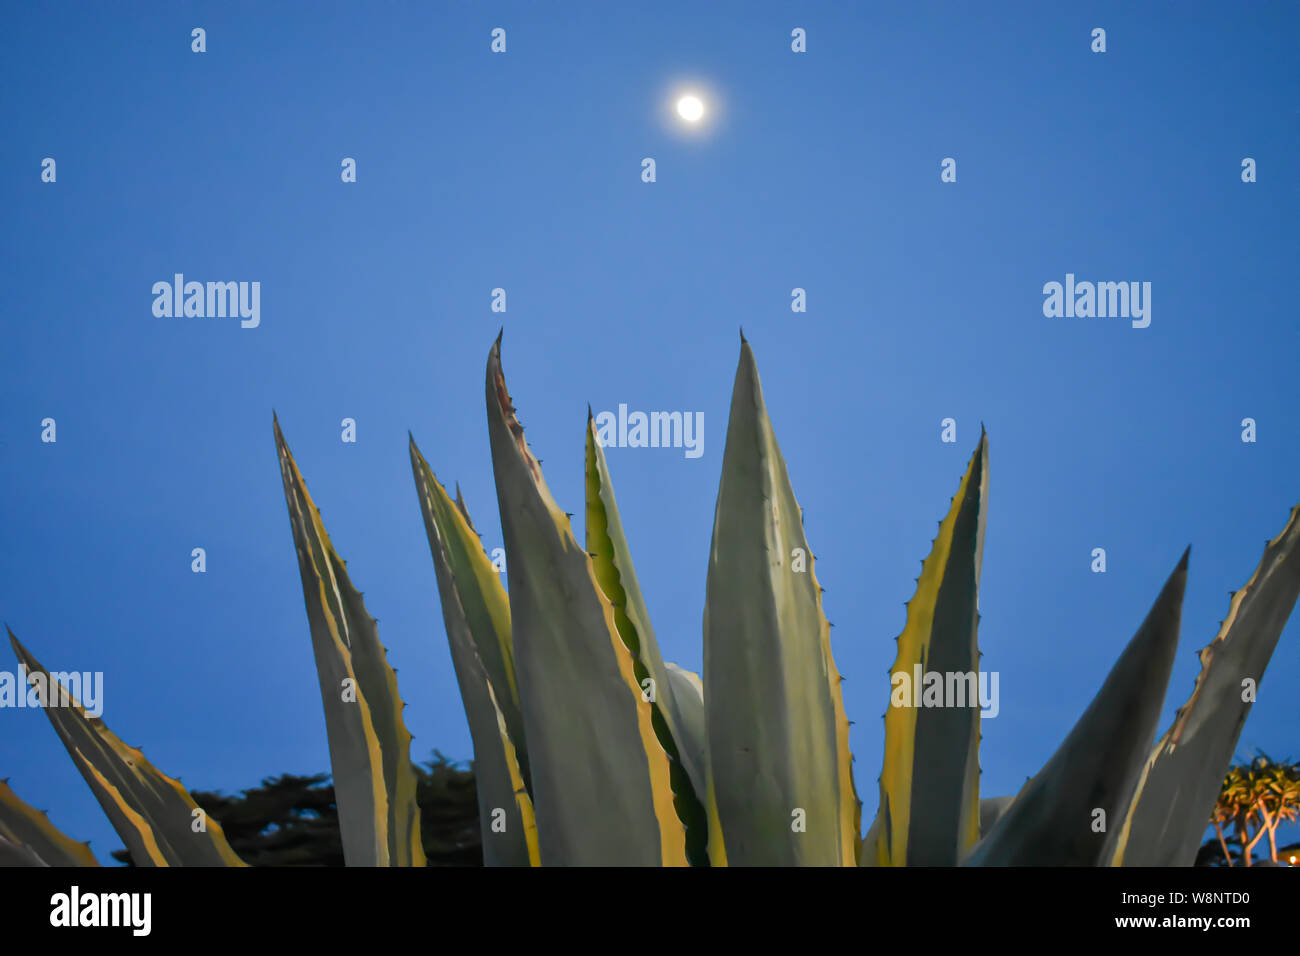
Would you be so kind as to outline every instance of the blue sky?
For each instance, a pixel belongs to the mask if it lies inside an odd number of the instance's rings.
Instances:
[[[1001,713],[983,724],[983,794],[1012,793],[1045,762],[1082,712],[1188,544],[1193,545],[1181,643],[1160,729],[1191,691],[1197,656],[1300,495],[1294,288],[1297,242],[1295,4],[547,4],[450,2],[431,4],[253,4],[14,5],[3,30],[0,269],[0,615],[47,667],[105,672],[105,722],[189,788],[237,791],[271,775],[329,770],[323,715],[271,429],[272,408],[398,669],[416,756],[472,757],[406,451],[408,428],[443,481],[459,481],[487,546],[501,545],[483,406],[484,360],[500,325],[507,381],[552,490],[580,529],[585,408],[702,411],[705,450],[610,448],[607,453],[636,566],[665,656],[699,670],[705,574],[729,400],[743,324],[818,561],[868,820],[875,808],[890,664],[918,569],[984,424],[989,428],[991,489],[981,594],[983,665],[1000,672]],[[0,776],[101,857],[121,845],[40,712],[0,711]],[[1283,636],[1237,751],[1299,758],[1300,619]],[[261,323],[153,316],[151,287],[178,272],[198,281],[260,281]],[[1042,286],[1077,279],[1152,283],[1152,321],[1044,317]],[[664,121],[675,91],[693,83],[711,110],[702,134]],[[507,29],[507,53],[489,52],[492,28]],[[943,158],[957,159],[957,183],[939,182]],[[1107,549],[1107,573],[1090,572],[1092,548]],[[191,53],[191,28],[207,30],[207,53]],[[808,53],[790,52],[792,28],[806,29]],[[357,160],[357,183],[340,182],[342,158]],[[207,573],[191,573],[192,548],[206,548]],[[957,420],[957,443],[939,441],[944,417]],[[1107,52],[1090,52],[1092,28],[1107,30]],[[1242,158],[1257,160],[1258,182],[1241,182]],[[790,311],[792,288],[806,289],[807,313]],[[57,160],[57,182],[41,183],[42,158]],[[57,420],[57,444],[40,442],[45,417]],[[1241,442],[1242,418],[1257,420],[1258,441]],[[357,421],[357,443],[339,440],[344,417]],[[507,289],[507,313],[490,311],[495,287]],[[641,181],[642,158],[655,158],[657,182]]]

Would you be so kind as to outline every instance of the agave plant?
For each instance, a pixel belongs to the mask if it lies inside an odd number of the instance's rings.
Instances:
[[[1191,865],[1253,698],[1240,692],[1244,678],[1258,683],[1300,592],[1300,505],[1272,541],[1208,647],[1191,697],[1152,746],[1176,647],[1188,559],[1185,552],[1092,702],[1047,764],[1016,795],[981,799],[979,788],[980,701],[936,707],[890,698],[877,815],[864,835],[849,746],[849,728],[811,549],[765,404],[752,351],[742,335],[708,563],[701,677],[663,660],[634,569],[596,422],[587,421],[585,540],[579,543],[519,425],[502,373],[499,336],[487,359],[488,430],[509,573],[509,593],[482,546],[458,487],[453,500],[411,438],[410,458],[431,551],[451,654],[473,741],[485,862],[500,865]],[[397,682],[372,619],[324,527],[276,419],[274,431],[321,688],[345,859],[351,865],[423,865],[413,771]],[[50,719],[139,865],[240,865],[215,820],[196,828],[199,811],[185,790],[77,706],[47,709]],[[979,675],[978,593],[986,518],[989,445],[983,432],[918,578],[891,674]],[[5,788],[0,791],[0,851],[10,862],[87,863],[88,854]],[[11,641],[43,705],[57,685],[11,634]]]

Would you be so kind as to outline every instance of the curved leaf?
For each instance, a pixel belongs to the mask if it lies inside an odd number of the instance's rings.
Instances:
[[[998,797],[980,799],[979,806],[980,823],[979,828],[981,837],[988,833],[1016,798],[1015,794]]]
[[[1093,701],[1048,763],[1030,780],[964,862],[971,866],[1098,866],[1105,857],[1108,834],[1120,826],[1153,738],[1176,649],[1188,558],[1186,551],[1136,635],[1128,644]]]
[[[605,456],[589,407],[586,435],[586,517],[585,528],[586,546],[598,585],[613,607],[617,631],[634,658],[634,677],[650,698],[656,736],[672,761],[670,780],[678,817],[686,828],[688,859],[702,864],[706,862],[708,833],[705,810],[698,795],[705,793],[707,782],[704,763],[682,755],[682,717],[676,699],[676,680],[669,678],[639,586],[619,514]]]
[[[5,781],[0,781],[0,839],[9,843],[8,851],[17,859],[25,858],[29,861],[18,865],[66,866],[88,867],[100,866],[87,843],[71,839],[52,824],[45,813],[27,804],[18,797]]]
[[[734,386],[710,554],[704,622],[704,684],[710,784],[729,865],[856,865],[859,805],[852,781],[847,722],[818,585],[799,510],[766,409],[752,351],[744,337]]]
[[[708,784],[707,736],[702,681],[698,674],[689,671],[671,662],[665,662],[668,678],[673,686],[680,719],[679,728],[681,732],[679,747],[684,763],[696,766],[705,779],[702,799],[709,838],[707,849],[710,864],[714,866],[727,866],[727,860],[717,813],[716,798]]]
[[[366,611],[361,594],[351,583],[345,564],[334,548],[276,420],[274,424],[275,440],[299,565],[325,715],[342,842],[346,863],[353,866],[425,866],[426,861],[420,837],[415,775],[409,755],[411,736],[404,724],[396,676],[379,641],[375,619]]]
[[[493,599],[505,600],[505,594],[492,568],[478,543],[465,513],[456,509],[411,439],[410,447],[413,469],[434,563],[449,644],[474,747],[474,766],[485,866],[526,866],[538,863],[535,820],[511,732],[478,649],[482,646],[510,652],[509,610]],[[488,629],[476,636],[464,604],[475,603],[479,627]],[[504,690],[508,693],[513,685],[513,664]],[[481,556],[485,569],[471,555]]]
[[[555,503],[516,418],[501,369],[499,336],[487,362],[486,399],[494,471],[507,557],[516,672],[530,762],[541,861],[545,865],[685,865],[685,831],[673,807],[669,758],[653,731],[651,708],[635,678],[634,661],[618,632],[613,607],[599,588],[590,558],[574,537],[567,517]]]
[[[1283,530],[1266,545],[1263,557],[1247,583],[1233,595],[1229,611],[1215,638],[1199,654],[1202,667],[1189,700],[1179,709],[1169,730],[1162,736],[1146,762],[1122,831],[1118,834],[1111,863],[1126,866],[1192,866],[1255,695],[1243,700],[1246,680],[1257,690],[1300,591],[1300,505],[1296,506]]]
[[[978,590],[986,521],[988,481],[988,440],[984,431],[921,571],[891,672],[891,704],[885,715],[885,753],[880,785],[877,840],[863,849],[879,865],[955,866],[979,838],[979,701]],[[932,674],[954,691],[954,700],[941,701],[942,706],[921,706],[923,691]]]
[[[0,831],[0,868],[21,867],[41,867],[48,866],[36,852],[26,845],[17,842],[6,836],[3,831]]]
[[[698,674],[687,670],[672,662],[666,662],[665,666],[668,679],[673,688],[674,700],[678,715],[678,735],[677,740],[682,761],[688,769],[693,783],[698,780],[702,783],[697,793],[707,793],[707,743],[702,682]]]
[[[517,821],[520,829],[507,831],[510,837],[501,836],[501,846],[495,846],[499,835],[494,820],[483,829],[482,838],[486,865],[540,866],[540,854],[535,813],[521,773],[516,751],[510,739],[503,715],[480,661],[478,665],[481,684],[496,715],[498,736],[501,750],[501,761],[507,776],[500,787],[500,792],[505,793],[507,784],[514,799],[513,811],[506,810],[507,819]],[[501,804],[503,810],[510,806],[503,798]],[[478,781],[479,765],[476,760],[475,770]]]
[[[227,843],[219,823],[203,814],[180,782],[158,771],[139,750],[128,746],[109,730],[102,720],[86,713],[79,702],[35,660],[9,630],[11,644],[48,718],[138,866],[245,866]],[[206,829],[195,833],[193,822],[203,818]]]
[[[463,627],[492,687],[519,762],[519,769],[526,788],[531,789],[526,743],[516,681],[509,601],[497,571],[486,554],[458,490],[454,503],[419,451],[412,436],[410,443],[411,461],[427,535],[434,560],[449,640],[454,626]]]

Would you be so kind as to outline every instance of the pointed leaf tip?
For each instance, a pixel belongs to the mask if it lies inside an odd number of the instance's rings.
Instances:
[[[966,707],[924,712],[910,705],[886,710],[886,736],[880,811],[863,848],[863,857],[880,865],[954,866],[978,839],[978,768],[979,710]],[[898,655],[888,673],[911,673],[914,667],[949,673],[978,672],[978,584],[981,571],[987,489],[987,446],[984,431],[932,540],[930,554],[923,560],[912,598],[904,603],[908,618],[903,632],[895,638]]]
[[[1172,724],[1150,751],[1109,862],[1124,866],[1189,866],[1195,858],[1251,705],[1241,699],[1239,679],[1246,672],[1260,681],[1300,593],[1300,562],[1296,558],[1300,537],[1300,509],[1293,509],[1287,525],[1270,543],[1250,579],[1232,594],[1230,607],[1213,640],[1198,654],[1201,666],[1190,697],[1177,711]]]
[[[766,408],[753,350],[741,331],[740,354],[732,393],[706,586],[704,671],[712,682],[703,699],[709,758],[710,813],[718,819],[728,865],[843,865],[854,855],[856,838],[846,720],[830,651],[830,629],[821,607],[819,586],[814,575],[789,573],[783,560],[780,575],[774,575],[772,557],[795,544],[811,553],[802,523],[793,519],[801,512]],[[805,808],[810,825],[807,833],[794,839],[772,839],[771,812],[796,805]]]
[[[345,859],[354,865],[425,865],[419,840],[414,778],[411,774],[396,679],[376,630],[377,620],[364,608],[364,595],[350,580],[347,563],[335,551],[318,510],[287,447],[282,447],[281,471],[324,708]],[[334,689],[343,678],[355,679],[358,704],[340,704]],[[419,456],[412,444],[412,462]]]
[[[1168,578],[1138,631],[1125,647],[1101,687],[1063,743],[964,862],[969,865],[998,866],[1098,866],[1114,858],[1114,839],[1128,830],[1129,809],[1150,751],[1177,647],[1186,577],[1182,562]],[[1089,817],[1097,807],[1105,811],[1107,820],[1120,820],[1122,826],[1098,833],[1076,823]],[[1204,832],[1206,818],[1202,818],[1198,832]]]
[[[489,433],[506,552],[510,557],[511,588],[508,596],[520,707],[531,765],[540,861],[550,865],[685,862],[685,834],[672,804],[669,760],[652,724],[652,707],[641,697],[632,654],[619,633],[615,608],[601,590],[588,554],[574,539],[568,514],[559,507],[547,488],[538,461],[526,445],[495,350],[488,363],[487,402]],[[646,841],[646,831],[659,837]]]
[[[11,640],[26,671],[43,676],[47,690],[38,702],[137,865],[244,866],[228,845],[218,822],[213,820],[211,829],[195,834],[189,827],[191,812],[198,808],[180,782],[159,772],[140,751],[113,735],[101,718],[90,716],[75,695],[19,644],[11,632]],[[97,865],[87,859],[73,865]],[[45,811],[38,812],[45,821]]]

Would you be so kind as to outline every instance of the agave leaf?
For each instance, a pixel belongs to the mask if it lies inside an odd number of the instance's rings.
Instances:
[[[4,832],[0,830],[0,868],[21,867],[41,867],[48,866],[36,852],[26,845],[15,841],[5,836]]]
[[[525,866],[537,864],[536,827],[515,744],[478,648],[484,645],[510,654],[510,624],[505,592],[493,571],[463,511],[458,511],[411,439],[410,449],[416,483],[434,562],[448,640],[474,747],[474,764],[485,866]],[[475,602],[480,627],[486,628],[477,641],[464,604]],[[513,663],[503,690],[509,693],[513,686]],[[481,556],[486,565],[486,573],[473,556]]]
[[[1097,866],[1105,857],[1108,832],[1120,826],[1154,735],[1176,648],[1189,554],[1185,552],[1138,632],[1128,644],[1093,701],[1048,763],[1030,780],[964,862],[969,865],[998,866]]]
[[[1015,799],[1015,794],[992,798],[981,798],[979,802],[980,828],[980,837],[986,835],[992,827]],[[878,814],[862,841],[862,855],[859,861],[859,866],[874,866],[881,865],[874,851],[880,839],[882,830],[889,821],[887,814]]]
[[[396,677],[378,637],[376,622],[367,611],[330,539],[276,420],[274,434],[301,577],[325,716],[344,859],[351,866],[425,866],[426,862],[420,836],[415,774],[409,756],[411,736],[404,724]]]
[[[1296,506],[1283,530],[1266,545],[1263,557],[1247,583],[1232,596],[1230,609],[1215,638],[1199,654],[1202,667],[1189,700],[1177,711],[1172,725],[1159,740],[1147,760],[1122,830],[1118,833],[1111,863],[1126,866],[1189,866],[1193,863],[1252,702],[1243,700],[1243,681],[1251,679],[1257,688],[1300,592],[1300,505]]]
[[[678,733],[677,740],[683,764],[688,767],[693,784],[698,779],[700,783],[697,795],[707,793],[707,743],[702,682],[698,674],[687,670],[672,662],[665,662],[668,683],[672,686],[678,717]]]
[[[509,571],[509,594],[517,678],[529,756],[542,865],[685,865],[685,831],[674,809],[670,782],[671,762],[652,727],[653,709],[635,678],[633,657],[617,631],[614,608],[599,587],[590,557],[574,537],[566,514],[556,505],[516,418],[501,369],[499,336],[487,362],[486,399],[492,456]]]
[[[987,834],[1009,807],[1016,798],[1015,794],[1005,796],[981,799],[979,803],[979,831],[981,837]]]
[[[708,864],[714,866],[727,866],[727,860],[717,813],[716,797],[709,785],[707,770],[708,766],[706,720],[703,696],[703,684],[700,676],[668,661],[666,667],[669,681],[673,686],[680,719],[681,736],[679,746],[684,763],[692,763],[703,770],[704,788],[702,794],[708,839],[707,848]]]
[[[480,684],[495,712],[502,765],[507,775],[506,782],[514,799],[513,809],[503,798],[501,807],[512,827],[516,820],[520,829],[507,830],[511,835],[507,838],[498,833],[493,819],[482,830],[485,865],[497,865],[540,866],[540,854],[535,815],[530,797],[524,783],[516,751],[509,736],[502,711],[480,662],[478,666]],[[475,771],[476,782],[484,779],[476,756]],[[504,785],[499,791],[504,793]]]
[[[484,864],[488,866],[539,866],[540,862],[536,822],[531,799],[525,786],[518,759],[492,685],[469,637],[463,619],[455,628],[456,636],[452,641],[452,653],[474,745],[474,770],[479,805]]]
[[[77,699],[49,674],[9,630],[10,643],[48,718],[138,866],[245,866],[228,844],[219,822],[204,815],[180,782],[158,771],[139,750],[128,746],[109,730],[102,720],[87,714]],[[192,825],[201,818],[206,828],[196,833]]]
[[[606,459],[589,407],[586,435],[586,546],[599,587],[614,609],[616,627],[622,640],[634,657],[634,676],[651,701],[655,733],[672,761],[671,778],[675,809],[687,832],[687,857],[693,862],[706,863],[708,834],[705,810],[699,795],[706,793],[707,780],[705,763],[683,746],[682,716],[676,698],[676,685],[683,677],[669,678],[639,585],[617,507]]]
[[[752,351],[744,337],[734,386],[710,554],[704,622],[704,684],[710,784],[729,865],[856,865],[859,807],[852,780],[847,721],[816,577],[799,510],[766,409]]]
[[[2,865],[29,865],[90,867],[99,866],[87,843],[74,840],[64,834],[50,822],[46,814],[22,801],[9,786],[7,781],[0,781],[0,841],[7,843],[6,850],[13,863]]]
[[[873,867],[881,865],[878,847],[882,838],[882,833],[889,825],[888,803],[882,803],[879,811],[859,843],[857,859],[857,865],[861,867]]]
[[[979,702],[978,593],[986,519],[988,484],[988,440],[984,431],[921,571],[891,672],[891,705],[885,714],[885,752],[880,784],[880,807],[875,842],[863,847],[877,865],[955,866],[979,838]],[[919,707],[925,674],[937,673],[947,686],[953,675],[970,675],[975,686],[954,678],[951,686],[965,698],[963,705]]]
[[[410,440],[410,455],[428,540],[433,555],[445,619],[450,640],[454,619],[456,628],[463,628],[491,685],[519,762],[519,770],[526,789],[531,789],[526,743],[515,674],[509,599],[498,574],[484,550],[458,489],[454,503],[420,452],[412,436]],[[490,717],[491,733],[495,735],[495,717]],[[480,715],[487,721],[487,710]]]

